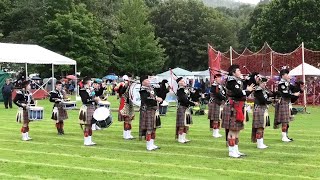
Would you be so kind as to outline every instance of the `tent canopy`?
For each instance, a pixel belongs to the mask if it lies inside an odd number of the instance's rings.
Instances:
[[[203,77],[210,76],[210,74],[209,70],[205,70],[203,71],[199,71],[193,72],[195,76],[202,76]]]
[[[0,62],[15,63],[39,64],[43,64],[64,65],[76,65],[76,61],[49,50],[46,49],[37,45],[21,44],[4,43],[0,43]]]
[[[304,66],[304,75],[311,75],[320,76],[320,69],[317,68],[309,64],[305,63],[303,64]],[[303,75],[302,70],[302,64],[300,64],[300,65],[293,69],[289,72],[289,75],[294,76],[296,76]]]
[[[173,73],[178,76],[193,76],[193,73],[184,69],[178,67],[173,69],[172,68]],[[170,70],[167,71],[162,73],[157,75],[157,76],[161,76],[170,77],[170,72],[171,74]]]

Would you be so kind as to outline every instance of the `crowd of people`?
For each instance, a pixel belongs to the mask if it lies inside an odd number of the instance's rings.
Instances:
[[[273,128],[281,128],[281,140],[284,142],[290,142],[294,139],[288,137],[289,124],[293,119],[294,116],[291,111],[292,105],[298,98],[303,91],[303,84],[296,86],[290,84],[289,70],[284,69],[280,71],[280,75],[281,79],[278,84],[278,90],[275,92],[268,91],[266,87],[268,79],[256,72],[252,73],[244,80],[238,65],[231,65],[224,83],[222,79],[223,74],[215,74],[213,81],[210,86],[208,101],[209,110],[208,114],[209,126],[212,130],[212,136],[216,138],[221,138],[222,136],[219,131],[221,127],[225,129],[225,133],[226,143],[228,147],[229,156],[235,158],[246,156],[245,154],[239,151],[239,139],[240,133],[244,128],[244,124],[248,119],[248,114],[245,108],[245,103],[249,95],[253,95],[254,99],[254,105],[252,125],[252,142],[256,143],[257,149],[264,149],[268,147],[264,142],[264,129],[270,126],[270,118],[268,114],[268,108],[271,103],[275,103],[275,115]],[[170,87],[167,80],[163,80],[158,86],[153,86],[147,75],[140,76],[141,87],[139,92],[141,100],[139,124],[139,140],[145,139],[146,143],[146,150],[151,151],[161,148],[155,144],[157,128],[161,126],[161,121],[158,110],[160,105],[166,97]],[[107,88],[106,84],[96,81],[92,81],[90,77],[86,77],[81,81],[79,93],[82,103],[79,114],[79,122],[83,128],[84,146],[91,146],[96,144],[93,140],[93,125],[97,121],[92,114],[97,110],[100,100],[105,99],[104,92]],[[187,81],[180,77],[176,77],[176,81],[178,85],[177,96],[176,127],[175,135],[177,143],[185,144],[191,141],[187,137],[189,132],[189,128],[192,123],[192,107],[199,105],[199,98],[192,98],[195,92],[189,88]],[[122,82],[116,85],[113,89],[118,93],[120,100],[118,112],[118,120],[123,123],[123,139],[130,140],[134,138],[132,134],[132,122],[135,118],[134,106],[130,97],[130,86],[133,80],[129,77],[125,75]],[[29,136],[29,128],[28,109],[34,102],[30,90],[31,89],[29,80],[22,83],[22,88],[14,99],[14,103],[19,107],[19,112],[17,118],[18,121],[23,123],[21,130],[22,136],[22,140],[27,141],[31,139]],[[54,91],[50,92],[50,100],[54,105],[51,119],[55,121],[56,127],[59,135],[64,135],[64,120],[68,119],[68,112],[63,108],[62,104],[67,97],[61,82],[57,82]],[[276,101],[271,101],[270,97],[276,98]]]

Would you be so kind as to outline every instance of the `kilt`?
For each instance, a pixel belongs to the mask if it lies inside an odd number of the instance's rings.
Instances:
[[[216,104],[218,103],[213,102],[211,103],[209,103],[208,106],[208,118],[210,121],[214,121],[219,122],[221,119],[221,108],[224,106],[220,105]]]
[[[234,131],[239,131],[243,129],[244,129],[244,123],[242,122],[236,121],[235,114],[236,116],[236,111],[230,104],[226,104],[223,109],[222,112],[222,128],[228,129]]]
[[[123,121],[130,121],[134,120],[134,115],[135,117],[134,111],[134,107],[132,103],[126,103],[123,97],[122,96],[120,103],[118,114],[118,121],[122,122]]]
[[[188,107],[182,106],[178,106],[177,110],[176,121],[176,127],[181,127],[190,126],[188,125],[192,124],[192,115],[191,117],[190,109]],[[191,123],[189,124],[186,123],[188,117]]]
[[[91,125],[94,120],[93,118],[93,114],[96,108],[96,107],[97,106],[89,104],[91,105],[84,105],[80,108],[79,115],[79,123],[82,125]]]
[[[142,106],[141,108],[140,106],[140,111],[139,128],[139,134],[140,140],[142,136],[145,136],[147,131],[154,131],[156,128],[156,112],[157,108],[156,106],[151,108],[149,107],[148,109],[146,106]]]
[[[268,109],[267,105],[256,105],[253,112],[253,115],[252,128],[265,128],[266,126],[268,115]]]
[[[62,103],[56,103],[53,108],[53,110],[51,119],[55,121],[63,121],[67,119],[68,119],[68,115],[66,110],[63,108]]]
[[[279,125],[283,123],[288,124],[289,124],[289,122],[293,120],[293,117],[291,116],[290,105],[291,100],[289,99],[287,99],[281,98],[280,102],[277,102],[275,106],[275,111],[274,124],[274,128],[279,128]]]

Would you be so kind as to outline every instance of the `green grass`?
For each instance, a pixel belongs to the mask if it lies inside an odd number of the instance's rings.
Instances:
[[[257,150],[255,144],[250,142],[252,118],[240,135],[240,150],[249,156],[239,159],[228,158],[224,138],[216,139],[212,138],[208,126],[209,122],[205,116],[194,116],[194,124],[190,129],[189,138],[193,141],[187,144],[179,144],[174,140],[175,124],[175,108],[171,107],[167,115],[162,118],[162,128],[158,129],[156,143],[162,149],[151,152],[145,151],[145,141],[134,140],[126,141],[122,139],[122,128],[123,124],[117,121],[117,113],[113,112],[114,122],[109,128],[101,131],[94,131],[93,139],[98,145],[93,147],[83,147],[83,134],[78,124],[78,110],[69,110],[69,118],[65,123],[65,136],[58,136],[54,126],[54,122],[50,119],[52,104],[47,100],[38,101],[38,105],[45,107],[45,120],[30,123],[30,135],[34,140],[27,142],[21,141],[20,124],[15,122],[16,108],[7,110],[1,105],[0,114],[0,144],[0,179],[89,179],[215,179],[320,179],[320,133],[319,108],[314,107],[307,110],[312,114],[299,114],[291,124],[290,135],[296,141],[289,143],[281,143],[280,138],[280,130],[275,130],[269,127],[265,133],[265,142],[270,148],[263,150]],[[138,137],[138,123],[139,113],[137,113],[133,125],[133,136]],[[112,96],[110,100],[112,108],[117,108],[119,102]]]

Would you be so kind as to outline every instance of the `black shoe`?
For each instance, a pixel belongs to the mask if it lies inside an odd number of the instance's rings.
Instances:
[[[64,131],[65,130],[61,129],[61,134],[64,135]]]
[[[5,107],[5,109],[8,109],[8,107]]]
[[[293,138],[286,137],[290,140],[293,141]]]

